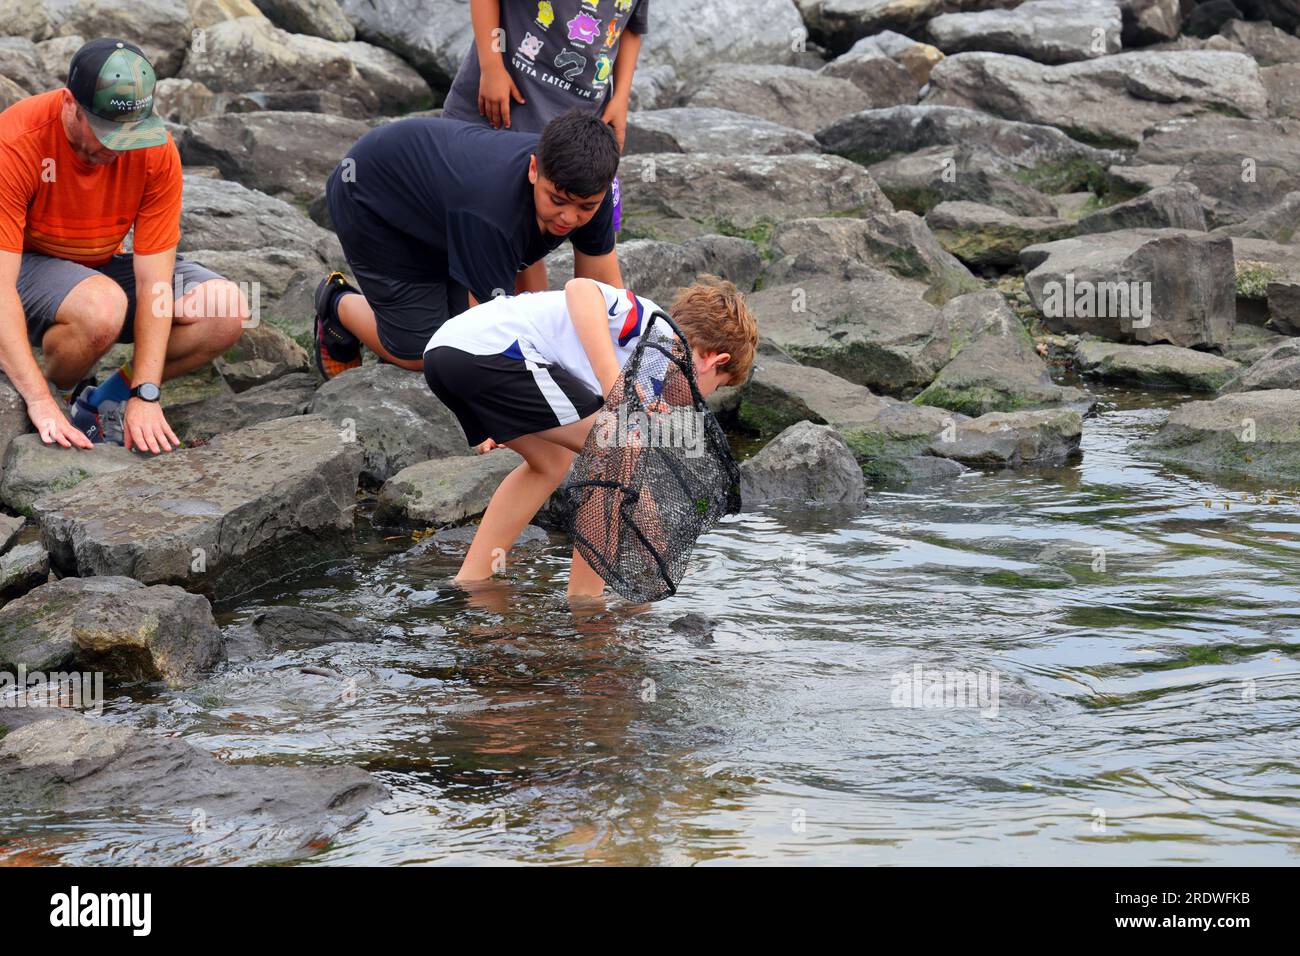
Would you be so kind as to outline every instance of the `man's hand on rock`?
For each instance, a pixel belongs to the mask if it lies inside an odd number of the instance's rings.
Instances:
[[[129,450],[136,449],[142,451],[147,450],[155,454],[165,451],[171,451],[173,446],[179,448],[181,443],[168,424],[158,402],[149,402],[139,398],[130,398],[127,403],[123,422],[124,446]]]
[[[83,432],[71,424],[59,402],[47,393],[45,397],[27,403],[27,412],[30,420],[45,444],[58,444],[66,448],[74,447],[88,449],[94,446]]]

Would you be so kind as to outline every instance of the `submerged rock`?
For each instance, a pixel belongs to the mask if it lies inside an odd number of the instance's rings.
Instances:
[[[1057,465],[1064,463],[1078,451],[1082,432],[1082,418],[1077,411],[1065,409],[1035,411],[993,412],[958,424],[951,439],[945,434],[929,446],[930,453],[972,465],[1009,467]]]
[[[357,767],[292,767],[229,764],[183,740],[59,711],[27,709],[0,715],[11,728],[0,739],[0,806],[15,812],[146,816],[155,828],[175,827],[177,852],[192,858],[200,853],[233,863],[267,862],[311,855],[342,829],[360,820],[367,808],[388,799],[388,791],[376,778]]]
[[[689,643],[696,646],[704,646],[714,643],[713,635],[718,623],[715,618],[696,612],[690,612],[670,622],[669,628],[674,632],[684,635]]]
[[[804,421],[788,427],[756,454],[741,464],[741,499],[747,507],[778,499],[792,499],[820,504],[859,503],[866,495],[863,472],[845,441],[833,428]]]
[[[357,483],[362,457],[360,445],[331,423],[313,415],[274,420],[217,436],[209,445],[174,452],[141,462],[130,470],[89,479],[70,490],[44,496],[33,504],[53,565],[64,573],[86,575],[125,574],[147,583],[177,583],[218,596],[311,561],[334,546],[352,526]]]
[[[286,648],[345,642],[367,642],[379,639],[382,634],[373,626],[323,609],[289,606],[273,606],[255,609],[245,622],[226,631],[223,638],[223,654],[227,660],[236,662],[265,657]]]
[[[483,455],[461,456],[421,462],[403,469],[385,482],[379,492],[374,521],[380,524],[403,524],[419,526],[439,526],[453,524],[481,515],[503,479],[524,460],[511,449],[500,448]]]
[[[1168,388],[1214,392],[1242,368],[1235,361],[1205,352],[1168,345],[1125,345],[1084,338],[1077,343],[1075,357],[1080,372],[1103,380],[1137,385],[1148,388]]]
[[[1234,393],[1211,400],[1187,403],[1173,410],[1165,423],[1153,437],[1135,446],[1140,453],[1160,461],[1179,465],[1195,471],[1244,475],[1270,480],[1292,482],[1300,478],[1300,390],[1276,389]]]
[[[71,577],[45,584],[0,609],[0,661],[12,666],[25,665],[29,670],[56,671],[72,667],[106,672],[110,676],[123,681],[160,680],[175,688],[189,683],[212,667],[220,658],[221,637],[207,599],[171,585],[148,586],[119,575],[84,578]]]

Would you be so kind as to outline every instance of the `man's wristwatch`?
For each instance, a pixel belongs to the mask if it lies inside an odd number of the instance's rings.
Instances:
[[[147,402],[159,402],[161,394],[160,388],[157,384],[149,383],[143,383],[134,387],[130,391],[130,396],[140,399]]]

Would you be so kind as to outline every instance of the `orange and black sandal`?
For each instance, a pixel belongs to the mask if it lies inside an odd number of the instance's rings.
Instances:
[[[323,279],[318,285],[314,295],[315,319],[313,330],[314,357],[317,367],[325,379],[331,379],[349,369],[362,365],[361,342],[346,329],[338,318],[336,306],[339,296],[346,292],[359,293],[358,289],[349,283],[341,272],[333,272]]]

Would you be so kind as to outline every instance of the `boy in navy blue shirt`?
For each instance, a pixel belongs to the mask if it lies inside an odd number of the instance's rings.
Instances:
[[[392,364],[418,371],[428,339],[448,318],[494,296],[514,292],[516,274],[569,239],[574,245],[575,276],[622,285],[614,244],[610,185],[617,172],[620,151],[613,131],[594,114],[575,110],[548,123],[541,135],[503,132],[444,119],[414,118],[380,126],[359,139],[327,181],[327,201],[332,221],[359,289],[337,272],[323,279],[316,292],[315,352],[318,366],[327,378],[360,364],[362,344]]]

